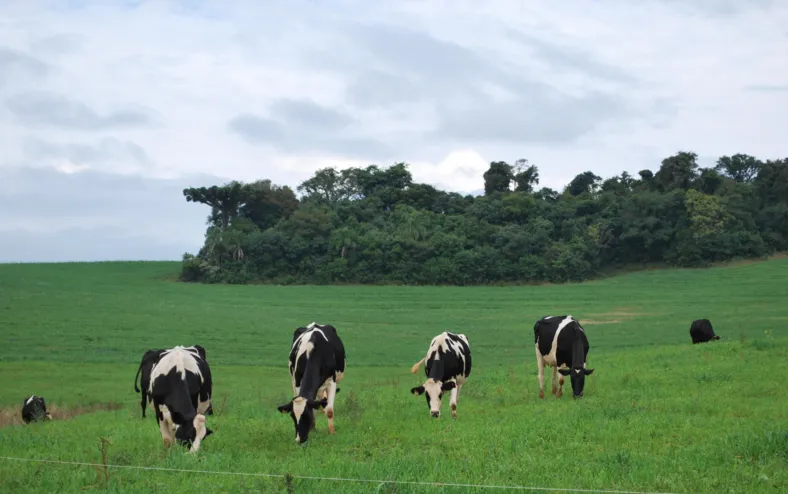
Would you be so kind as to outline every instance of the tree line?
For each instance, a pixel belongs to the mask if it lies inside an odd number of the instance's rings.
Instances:
[[[476,196],[443,191],[427,184],[415,183],[406,163],[345,169],[323,168],[297,187],[300,197],[291,188],[263,180],[247,183],[235,181],[219,186],[183,189],[186,200],[210,207],[204,244],[196,255],[184,253],[181,280],[217,283],[333,284],[337,283],[466,285],[483,284],[582,281],[615,269],[650,264],[697,267],[734,259],[753,258],[788,249],[788,159],[763,161],[747,154],[720,157],[714,167],[700,168],[694,152],[680,152],[663,160],[657,172],[642,169],[636,178],[625,172],[605,180],[589,170],[579,174],[561,191],[539,186],[539,168],[525,160],[492,162],[484,175],[484,195]]]

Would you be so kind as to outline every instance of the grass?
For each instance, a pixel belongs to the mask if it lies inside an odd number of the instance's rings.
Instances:
[[[788,402],[779,380],[788,372],[788,258],[702,270],[663,270],[634,273],[582,284],[529,287],[419,287],[207,286],[171,282],[178,263],[120,263],[0,265],[0,456],[126,465],[303,476],[667,492],[775,492],[788,490]],[[219,475],[31,463],[0,459],[0,483],[7,492],[106,490],[128,492],[430,492],[471,492],[475,489]],[[197,344],[206,347],[215,382],[214,415],[207,420],[214,432],[195,457],[181,449],[164,450],[153,415],[140,419],[139,397],[132,389],[139,358],[147,348]],[[336,435],[328,436],[323,416],[306,446],[295,445],[292,421],[275,410],[291,396],[286,360],[294,328],[314,320],[335,324],[347,347],[348,370],[336,400]],[[570,313],[582,321],[590,338],[589,367],[595,368],[582,401],[572,401],[568,386],[560,400],[549,394],[539,401],[531,327],[537,317]],[[460,397],[457,421],[450,420],[446,402],[443,419],[431,420],[424,398],[407,392],[425,378],[408,373],[411,365],[422,357],[431,338],[445,328],[468,335],[474,357],[474,370]],[[21,403],[31,393],[42,394],[56,411],[53,422],[18,426]],[[688,331],[692,319],[709,317],[722,341],[691,346]]]

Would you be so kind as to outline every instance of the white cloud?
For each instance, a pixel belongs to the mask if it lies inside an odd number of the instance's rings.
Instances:
[[[484,188],[482,175],[489,161],[525,158],[540,168],[541,185],[559,188],[585,169],[604,176],[658,167],[660,159],[679,150],[693,150],[703,157],[745,152],[769,159],[785,155],[782,119],[788,107],[788,34],[788,3],[764,0],[750,2],[650,0],[635,3],[613,0],[598,5],[548,2],[446,0],[382,2],[339,0],[326,4],[304,0],[286,2],[100,1],[76,3],[33,1],[0,3],[0,194],[11,194],[3,182],[20,168],[46,170],[61,178],[90,172],[119,174],[151,181],[209,175],[218,180],[268,178],[294,187],[319,168],[409,162],[415,179],[464,193]],[[191,251],[199,248],[206,210],[191,204],[183,209],[168,208],[150,222],[190,224]],[[89,211],[68,207],[70,227],[96,226]],[[25,216],[20,228],[32,231],[47,222],[48,209],[36,216]],[[170,228],[151,228],[150,235],[161,245],[171,245],[174,234]],[[134,200],[149,202],[152,192],[143,186]],[[39,203],[47,204],[47,191],[31,189]],[[138,226],[126,223],[118,227],[133,233]],[[177,251],[162,251],[162,256],[178,257]],[[52,210],[62,209],[62,204],[48,203]],[[92,192],[73,190],[74,197]]]

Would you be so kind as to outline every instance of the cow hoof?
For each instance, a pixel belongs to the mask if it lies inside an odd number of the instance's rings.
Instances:
[[[557,389],[554,385],[552,388],[552,394],[555,395],[557,391]]]
[[[544,397],[544,393],[541,389],[539,395],[540,400],[541,399],[545,398]]]
[[[334,434],[335,432],[335,430],[333,424],[330,424],[328,430],[329,428],[329,434]]]

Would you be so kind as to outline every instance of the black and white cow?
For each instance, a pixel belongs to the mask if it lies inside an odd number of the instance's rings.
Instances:
[[[135,378],[134,385],[135,392],[141,393],[141,401],[142,417],[146,417],[146,411],[147,405],[150,401],[148,394],[148,390],[150,383],[150,379],[153,366],[157,363],[165,349],[159,349],[157,350],[150,350],[146,351],[142,358]],[[196,351],[201,358],[207,361],[205,349],[199,345],[190,346],[185,348],[190,351]],[[213,415],[212,407],[210,404],[208,410],[204,413],[207,415]],[[138,388],[137,383],[139,377],[140,388]]]
[[[333,421],[335,396],[338,389],[337,385],[344,376],[346,364],[346,356],[343,344],[334,327],[330,325],[322,325],[312,322],[305,328],[295,329],[289,359],[289,370],[291,377],[294,398],[288,403],[277,407],[279,412],[289,414],[294,422],[296,435],[295,439],[297,443],[306,443],[310,430],[315,428],[314,410],[323,408],[328,420],[328,428],[330,435],[335,432]]]
[[[704,343],[713,340],[719,340],[721,336],[715,335],[711,322],[707,319],[700,319],[692,322],[690,329],[690,334],[693,344]]]
[[[167,448],[176,441],[190,448],[191,453],[199,449],[201,441],[213,432],[206,425],[205,413],[210,405],[212,389],[212,380],[209,366],[196,347],[177,346],[163,351],[157,363],[153,366],[148,394],[152,402],[164,444]]]
[[[21,412],[23,421],[26,423],[35,422],[43,420],[52,420],[51,414],[47,412],[45,400],[44,398],[36,395],[32,395],[24,401]]]
[[[471,355],[468,338],[463,334],[456,334],[446,331],[432,339],[425,357],[411,367],[411,373],[416,374],[421,364],[425,362],[425,372],[427,379],[423,385],[412,388],[410,393],[417,395],[426,394],[426,399],[432,418],[439,418],[443,392],[451,390],[450,403],[452,414],[452,418],[456,418],[457,403],[461,388],[465,383],[470,375],[472,364]]]
[[[571,316],[546,316],[536,322],[534,326],[535,347],[538,367],[539,397],[544,398],[543,385],[544,381],[543,370],[545,365],[552,367],[553,380],[552,393],[558,397],[562,397],[562,387],[564,383],[564,377],[571,374],[570,379],[574,398],[582,398],[585,382],[585,376],[593,373],[594,369],[586,369],[586,362],[587,355],[590,348],[587,337],[580,323]]]

